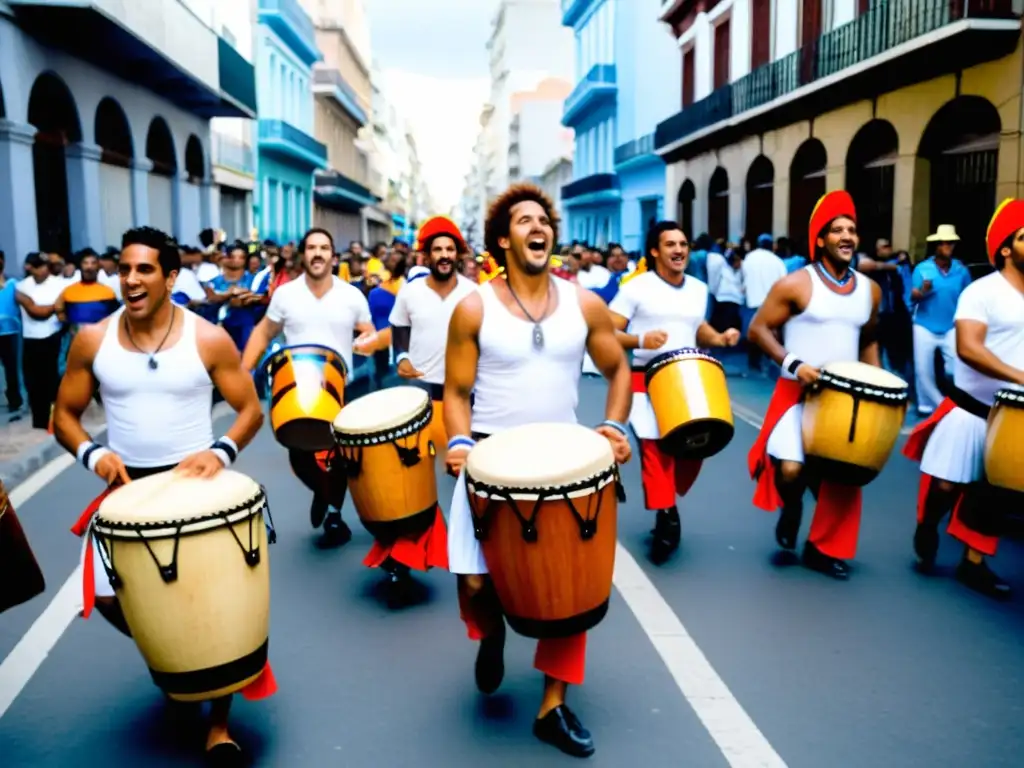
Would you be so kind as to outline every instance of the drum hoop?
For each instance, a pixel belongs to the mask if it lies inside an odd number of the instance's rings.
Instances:
[[[563,499],[584,497],[602,489],[617,480],[617,466],[613,463],[608,468],[581,480],[566,484],[536,488],[523,488],[511,486],[490,484],[473,478],[467,471],[466,477],[467,489],[470,494],[486,499],[534,501],[541,498]]]
[[[651,379],[665,367],[675,362],[686,360],[697,360],[715,364],[718,368],[723,369],[722,362],[700,348],[683,348],[661,354],[651,359],[645,367],[645,386],[649,386]]]
[[[909,392],[907,387],[899,388],[867,384],[822,371],[819,381],[819,385],[830,385],[835,389],[856,394],[864,399],[885,403],[903,403],[909,399]]]
[[[423,431],[430,423],[433,417],[432,403],[428,396],[426,402],[420,411],[404,424],[368,433],[354,434],[341,432],[334,428],[335,442],[342,447],[368,447],[387,444]]]
[[[285,360],[292,361],[289,353],[299,349],[320,350],[330,355],[325,355],[324,361],[337,364],[340,368],[343,378],[347,379],[349,374],[344,358],[335,350],[324,345],[314,344],[303,344],[282,348],[269,357],[264,365],[265,373],[272,378]]]
[[[998,391],[995,395],[995,402],[1009,407],[1018,408],[1024,408],[1024,392],[1008,389],[1004,389]]]
[[[218,528],[231,526],[267,512],[267,497],[261,488],[257,493],[245,502],[220,512],[187,520],[172,520],[144,523],[110,522],[97,515],[94,529],[95,533],[114,539],[138,540],[140,538],[151,539],[163,539],[201,533]]]

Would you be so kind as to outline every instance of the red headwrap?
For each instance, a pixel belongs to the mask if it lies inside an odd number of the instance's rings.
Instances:
[[[988,226],[986,235],[987,251],[990,262],[995,266],[997,253],[1004,242],[1024,226],[1024,200],[1006,198],[997,208]]]
[[[458,225],[448,217],[439,215],[432,217],[422,224],[418,232],[414,250],[421,251],[429,239],[438,235],[447,235],[455,240],[457,250],[461,255],[469,251]]]
[[[821,197],[812,211],[809,223],[809,246],[808,259],[814,261],[817,249],[816,241],[820,233],[830,222],[841,216],[850,218],[856,222],[856,213],[854,203],[849,193],[843,190],[837,190],[828,193]]]

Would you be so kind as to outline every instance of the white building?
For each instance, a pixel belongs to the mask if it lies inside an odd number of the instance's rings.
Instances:
[[[512,117],[509,129],[508,162],[508,182],[538,178],[550,164],[559,158],[572,155],[574,132],[561,124],[564,101],[573,90],[570,82],[553,78],[542,80],[534,90],[512,94]]]

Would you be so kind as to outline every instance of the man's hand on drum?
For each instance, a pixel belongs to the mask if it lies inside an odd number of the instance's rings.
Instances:
[[[183,476],[199,478],[210,478],[226,467],[220,457],[213,450],[206,450],[188,456],[177,465],[175,471]]]
[[[615,428],[605,425],[596,427],[596,431],[610,441],[616,463],[623,464],[630,460],[632,452],[631,445],[627,437]]]
[[[406,357],[401,360],[397,367],[397,374],[401,377],[407,379],[416,379],[421,378],[424,374],[415,368],[410,359]]]
[[[795,374],[800,383],[805,386],[810,386],[817,382],[821,376],[821,370],[803,362],[798,368]]]
[[[110,486],[130,483],[130,479],[124,464],[120,456],[112,452],[107,452],[98,460],[94,469],[95,474],[102,478]]]
[[[641,340],[641,347],[646,350],[654,350],[659,349],[668,341],[668,333],[662,330],[649,331],[643,334]]]
[[[446,458],[446,465],[448,474],[454,477],[458,477],[464,466],[470,449],[463,447],[457,447],[447,451]]]

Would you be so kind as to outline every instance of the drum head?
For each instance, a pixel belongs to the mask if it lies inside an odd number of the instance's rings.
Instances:
[[[998,391],[995,396],[995,402],[1008,407],[1020,409],[1024,409],[1024,388],[1014,385],[1010,385]]]
[[[483,440],[471,450],[467,458],[466,472],[476,481],[490,486],[520,489],[540,489],[565,487],[607,472],[615,463],[611,445],[607,439],[592,429],[577,424],[555,423],[544,423],[527,425],[500,432]]]
[[[334,421],[334,431],[342,435],[361,435],[375,433],[403,426],[417,419],[430,405],[430,397],[424,389],[408,386],[400,386],[377,391],[354,400],[343,408]]]
[[[821,367],[822,371],[837,378],[884,389],[908,389],[908,384],[902,378],[879,367],[857,361],[846,361],[829,363]]]
[[[205,479],[184,477],[173,471],[164,472],[134,481],[116,490],[103,501],[98,512],[98,522],[116,525],[150,525],[171,522],[186,522],[214,516],[244,504],[260,496],[262,492],[260,486],[246,475],[225,468],[212,478]]]

